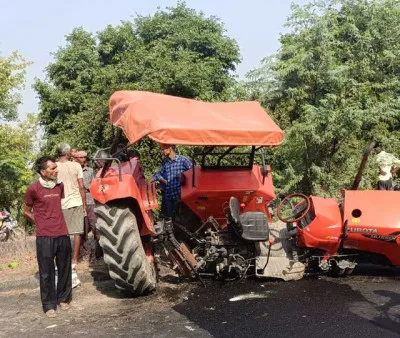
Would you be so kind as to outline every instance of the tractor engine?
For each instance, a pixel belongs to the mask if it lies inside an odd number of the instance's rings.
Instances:
[[[227,281],[235,280],[243,277],[251,265],[254,255],[255,247],[253,243],[246,242],[239,238],[231,229],[221,230],[217,231],[209,227],[204,233],[204,237],[200,244],[192,250],[198,262],[196,268],[197,271],[200,276],[208,276]]]
[[[268,240],[269,228],[265,213],[256,211],[246,212],[239,215],[239,203],[237,198],[231,197],[225,211],[225,223],[220,224],[213,216],[209,216],[205,222],[201,222],[200,218],[189,208],[185,204],[181,203],[178,207],[176,216],[173,222],[173,230],[174,236],[179,243],[184,243],[188,250],[183,249],[183,255],[189,256],[188,252],[190,251],[190,257],[184,258],[190,264],[198,276],[210,277],[222,280],[234,280],[242,278],[250,268],[254,270],[256,255],[256,247],[255,242]],[[182,248],[178,249],[182,252]]]

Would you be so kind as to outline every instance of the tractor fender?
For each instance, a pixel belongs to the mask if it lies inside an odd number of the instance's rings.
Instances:
[[[112,176],[101,178],[102,177],[97,177],[92,180],[90,187],[90,192],[97,203],[104,204],[116,200],[131,198],[135,200],[143,217],[143,223],[141,227],[141,235],[154,235],[153,218],[152,210],[158,207],[154,184],[143,180],[138,184],[131,175],[122,175],[121,181],[118,176]]]

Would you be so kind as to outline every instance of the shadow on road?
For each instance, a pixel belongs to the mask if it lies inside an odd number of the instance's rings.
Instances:
[[[208,283],[208,288],[197,288],[191,295],[187,301],[175,306],[175,310],[215,337],[261,337],[270,336],[283,337],[294,336],[298,337],[319,336],[383,336],[388,337],[397,332],[395,326],[398,325],[387,316],[384,321],[375,320],[370,321],[350,311],[349,306],[354,302],[367,302],[359,292],[352,290],[350,286],[324,280],[313,279],[304,279],[299,281],[289,282],[269,282],[265,283],[249,280],[230,284]]]
[[[370,322],[377,326],[391,331],[400,334],[400,294],[395,292],[384,290],[378,290],[374,292],[377,295],[385,298],[388,300],[382,305],[376,306],[376,310],[380,313],[372,319]]]
[[[393,291],[384,290],[381,278],[388,289],[396,285],[400,270],[367,266],[356,271],[354,276],[343,278],[322,278],[315,276],[292,282],[254,280],[249,279],[238,282],[225,283],[213,281],[206,281],[207,287],[203,288],[197,283],[191,283],[171,273],[162,273],[157,293],[151,295],[139,297],[134,306],[145,303],[156,305],[159,297],[170,300],[170,311],[174,310],[195,325],[216,337],[259,337],[272,336],[281,337],[294,336],[298,337],[321,336],[372,336],[397,337],[400,332],[400,294]],[[108,297],[122,299],[132,297],[115,289],[114,283],[109,277],[107,267],[103,264],[96,264],[90,268],[93,284],[97,290]],[[361,292],[354,288],[354,282],[364,287]],[[188,336],[196,336],[195,331]],[[369,295],[367,300],[365,294]]]
[[[400,279],[400,267],[394,267],[384,266],[369,264],[358,264],[352,275],[353,276],[357,275],[362,276],[366,276],[387,277],[396,277]]]
[[[93,285],[100,293],[112,298],[129,298],[129,295],[121,292],[115,288],[114,282],[109,275],[108,269],[104,262],[94,262],[89,265],[90,269],[90,273],[92,280]]]
[[[114,282],[109,275],[108,269],[104,262],[95,262],[94,264],[90,264],[90,273],[93,280],[93,284],[96,290],[108,297],[121,299],[136,298],[141,303],[147,301],[151,301],[151,297],[154,293],[156,296],[161,294],[168,299],[175,300],[179,299],[179,294],[180,292],[189,288],[190,281],[184,278],[177,276],[172,270],[165,267],[162,268],[162,273],[159,277],[159,283],[156,292],[141,296],[140,297],[134,296],[130,293],[116,289]]]

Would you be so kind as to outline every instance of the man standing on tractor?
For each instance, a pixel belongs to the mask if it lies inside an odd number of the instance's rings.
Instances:
[[[378,173],[379,173],[377,186],[377,190],[393,190],[392,173],[397,171],[400,168],[395,168],[393,171],[393,167],[400,167],[400,160],[396,158],[393,154],[388,153],[384,151],[383,146],[378,146],[376,149],[378,153],[376,159],[379,169]]]
[[[160,144],[160,148],[164,159],[160,169],[153,177],[154,180],[160,182],[162,193],[162,199],[161,212],[164,217],[171,218],[175,210],[175,206],[181,195],[181,185],[182,181],[181,174],[187,170],[191,169],[193,166],[192,162],[186,157],[176,154],[174,145],[164,144]]]

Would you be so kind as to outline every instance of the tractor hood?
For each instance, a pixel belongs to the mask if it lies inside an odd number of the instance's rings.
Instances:
[[[348,230],[350,227],[352,232],[365,232],[369,231],[374,232],[379,231],[379,228],[398,228],[400,231],[400,215],[399,211],[400,201],[400,191],[380,191],[376,190],[366,191],[346,191],[344,201],[344,221],[347,222]]]
[[[244,146],[248,145],[261,146],[270,146],[279,145],[283,139],[283,132],[266,113],[258,102],[252,101],[245,102],[215,103],[204,102],[183,98],[141,91],[117,91],[111,97],[109,103],[111,123],[122,129],[131,144],[146,136],[160,143],[186,145],[227,146]]]

